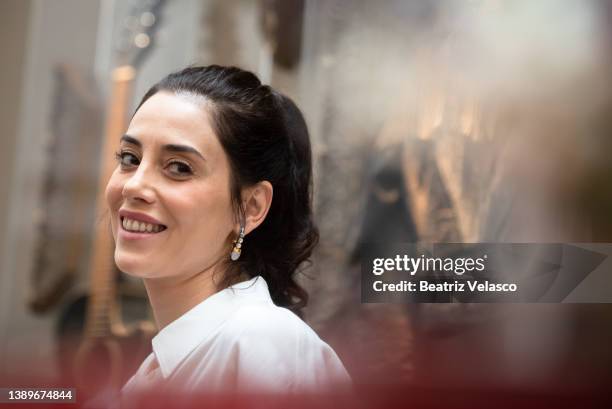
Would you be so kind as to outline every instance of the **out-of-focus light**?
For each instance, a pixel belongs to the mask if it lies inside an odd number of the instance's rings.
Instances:
[[[154,24],[156,19],[154,14],[150,12],[144,12],[140,17],[140,24],[144,27],[150,27]]]
[[[140,48],[144,48],[148,46],[150,43],[150,36],[145,33],[138,33],[134,38],[134,42],[136,46]]]

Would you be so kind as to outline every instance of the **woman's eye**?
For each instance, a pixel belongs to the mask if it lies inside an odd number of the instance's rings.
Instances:
[[[115,154],[116,161],[117,160],[122,168],[125,168],[139,165],[139,160],[137,156],[127,151],[117,152]],[[178,161],[172,161],[168,166],[168,168],[173,175],[183,176],[187,176],[193,174],[191,166],[186,163]]]
[[[174,161],[169,164],[168,168],[170,169],[173,174],[181,175],[181,176],[193,174],[191,167],[185,163],[176,161]]]
[[[138,158],[133,154],[129,152],[125,151],[123,152],[116,152],[115,156],[117,160],[120,164],[122,166],[137,166],[138,164]]]

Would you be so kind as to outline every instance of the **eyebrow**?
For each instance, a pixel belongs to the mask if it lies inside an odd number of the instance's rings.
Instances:
[[[167,144],[162,146],[162,149],[172,152],[177,152],[192,153],[198,155],[202,160],[206,160],[205,159],[202,154],[192,147],[186,145],[172,144]],[[142,148],[142,143],[137,139],[132,136],[126,134],[121,137],[121,141],[127,142],[128,143],[133,144],[141,148]]]

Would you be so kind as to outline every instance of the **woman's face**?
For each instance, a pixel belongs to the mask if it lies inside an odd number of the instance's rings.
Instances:
[[[235,226],[230,198],[230,170],[227,157],[211,127],[205,103],[195,97],[159,92],[147,100],[136,113],[121,141],[119,162],[107,185],[106,198],[110,211],[113,236],[116,244],[114,258],[119,269],[129,274],[144,278],[188,277],[205,270],[229,255]],[[156,222],[149,225],[131,220],[148,221]]]

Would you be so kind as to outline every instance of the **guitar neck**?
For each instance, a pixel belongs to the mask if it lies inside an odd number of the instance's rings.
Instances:
[[[105,191],[106,185],[113,172],[116,165],[113,153],[118,150],[120,137],[127,127],[127,110],[130,102],[135,74],[135,68],[126,65],[113,69],[112,82],[112,88],[108,106],[104,140],[102,144],[99,181],[97,189],[93,244],[89,273],[91,279],[90,288],[91,297],[88,305],[85,329],[85,337],[102,337],[111,335],[111,321],[116,290],[114,256],[113,258],[114,246],[110,224],[110,218],[105,198]]]

